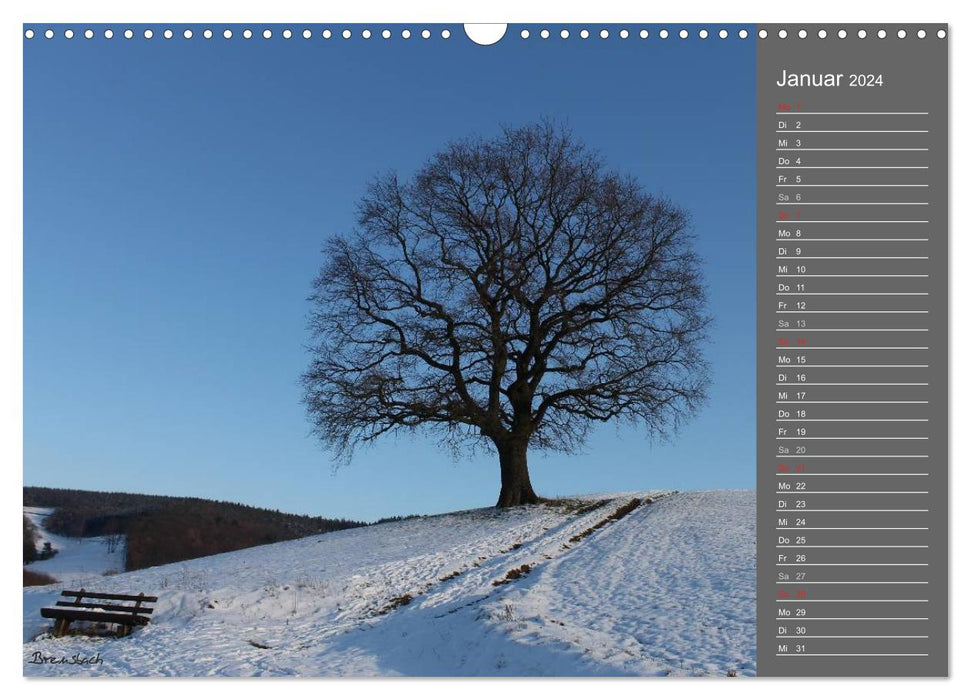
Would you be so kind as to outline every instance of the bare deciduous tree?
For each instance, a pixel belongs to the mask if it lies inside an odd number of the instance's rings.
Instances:
[[[527,448],[573,451],[582,445],[593,421],[627,420],[645,426],[649,434],[663,434],[703,401],[709,375],[700,351],[708,321],[698,259],[692,249],[687,214],[668,200],[646,193],[635,180],[610,171],[565,129],[544,123],[505,131],[493,140],[472,139],[448,145],[406,183],[391,174],[373,181],[360,203],[357,230],[329,240],[311,300],[312,363],[303,377],[305,403],[317,436],[339,456],[348,457],[355,446],[396,430],[436,429],[447,445],[486,440],[497,450],[501,475],[500,507],[537,502],[527,469]]]

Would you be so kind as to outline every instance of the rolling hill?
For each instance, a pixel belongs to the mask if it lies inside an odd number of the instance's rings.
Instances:
[[[339,531],[120,574],[100,581],[107,590],[151,593],[160,597],[150,624],[129,637],[50,637],[38,608],[54,602],[59,586],[24,589],[24,672],[28,675],[242,676],[661,675],[719,676],[755,674],[755,498],[752,490],[676,493],[644,492],[598,496],[504,510],[485,509],[416,518]],[[100,655],[104,662],[80,669],[31,662],[37,655],[58,657]]]

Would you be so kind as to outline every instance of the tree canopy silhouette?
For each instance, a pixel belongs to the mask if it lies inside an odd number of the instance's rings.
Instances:
[[[568,131],[549,122],[506,130],[492,140],[474,138],[449,144],[405,182],[392,173],[374,180],[360,201],[356,231],[329,239],[311,299],[312,362],[303,377],[304,401],[317,437],[340,457],[349,457],[354,447],[396,430],[432,429],[448,446],[484,441],[496,449],[501,474],[500,507],[537,502],[527,469],[527,449],[574,451],[582,445],[593,422],[620,420],[642,424],[649,434],[664,434],[704,401],[708,371],[700,350],[708,321],[699,260],[693,250],[686,212],[665,198],[645,192],[635,180],[612,171]]]

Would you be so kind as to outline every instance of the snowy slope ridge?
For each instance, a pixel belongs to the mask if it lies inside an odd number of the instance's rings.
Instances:
[[[97,584],[112,591],[143,592],[160,596],[151,624],[126,638],[50,637],[38,609],[53,602],[61,586],[24,589],[24,671],[26,675],[347,676],[400,675],[753,675],[755,670],[755,497],[751,490],[679,493],[642,492],[583,498],[572,506],[546,505],[501,510],[487,509],[420,518],[331,533],[107,577]],[[41,656],[71,659],[76,653],[88,658],[98,653],[101,663],[83,666],[31,663]]]

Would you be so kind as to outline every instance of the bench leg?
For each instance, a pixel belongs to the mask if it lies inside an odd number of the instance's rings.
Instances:
[[[59,637],[66,634],[71,620],[65,618],[61,618],[57,620],[55,625],[54,634],[55,637]]]

